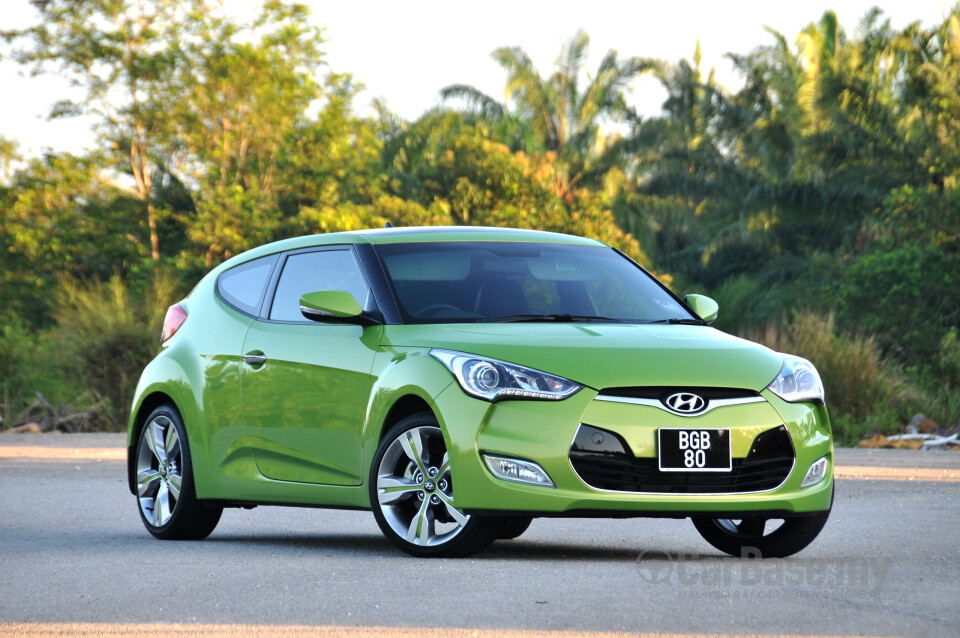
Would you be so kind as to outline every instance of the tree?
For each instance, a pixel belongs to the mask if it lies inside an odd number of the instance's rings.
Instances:
[[[387,141],[384,162],[391,167],[390,180],[397,196],[417,202],[430,219],[457,225],[509,226],[590,235],[615,245],[642,262],[647,261],[636,240],[619,229],[601,197],[584,188],[570,194],[571,200],[563,199],[555,190],[559,168],[552,154],[528,154],[521,150],[514,151],[494,137],[489,128],[471,122],[461,114],[442,110],[427,114]]]
[[[612,139],[602,131],[605,124],[627,121],[636,117],[626,100],[626,92],[637,77],[653,67],[650,61],[637,58],[620,59],[616,51],[610,50],[604,57],[594,75],[583,85],[585,72],[583,66],[589,50],[589,36],[582,30],[565,43],[555,65],[555,72],[548,78],[542,77],[526,53],[519,47],[498,48],[491,55],[507,73],[506,102],[501,103],[469,85],[451,85],[440,91],[444,100],[462,100],[472,114],[486,121],[498,124],[507,131],[519,132],[523,150],[529,154],[548,153],[555,166],[553,187],[558,196],[572,204],[575,198],[574,189],[583,186],[599,186],[606,174],[621,159],[611,151]]]
[[[86,93],[80,101],[61,100],[53,106],[49,117],[56,118],[90,112],[101,117],[103,134],[115,142],[115,151],[126,155],[128,172],[135,182],[132,188],[116,184],[135,196],[141,203],[148,227],[151,259],[158,260],[161,256],[158,229],[158,215],[153,194],[153,164],[156,139],[165,120],[160,97],[163,83],[172,69],[175,53],[169,35],[179,27],[183,3],[172,0],[31,0],[41,22],[27,29],[1,32],[7,42],[27,42],[14,52],[15,60],[31,67],[35,74],[53,70],[62,73]]]
[[[8,179],[15,163],[23,159],[17,150],[19,144],[14,140],[0,136],[0,184]]]
[[[279,199],[289,184],[284,172],[297,150],[295,133],[308,128],[310,104],[325,97],[336,99],[338,77],[332,75],[325,86],[316,79],[323,66],[322,29],[309,25],[306,7],[270,1],[249,25],[240,24],[226,15],[209,11],[205,5],[196,4],[182,28],[171,36],[179,57],[164,87],[172,134],[168,142],[169,159],[186,180],[196,186],[193,197],[195,213],[186,220],[187,234],[195,244],[205,247],[205,266],[210,269],[216,257],[229,256],[277,238],[284,218]],[[294,158],[296,167],[306,163]]]
[[[910,25],[890,43],[891,53],[901,61],[898,67],[904,77],[899,95],[902,102],[902,116],[898,122],[906,139],[922,150],[919,165],[928,177],[930,183],[941,191],[960,186],[960,146],[956,143],[960,132],[960,4],[957,4],[938,27],[924,30],[918,22]]]
[[[14,313],[33,325],[45,322],[45,311],[54,306],[51,297],[58,276],[65,274],[87,278],[108,277],[118,268],[127,269],[141,259],[150,250],[136,236],[140,229],[135,210],[139,202],[125,193],[104,184],[98,177],[103,169],[104,158],[100,156],[76,157],[65,153],[31,160],[25,167],[15,172],[8,186],[0,187],[0,282],[3,288],[3,313]]]

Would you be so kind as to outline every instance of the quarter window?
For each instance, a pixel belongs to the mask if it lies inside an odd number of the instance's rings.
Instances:
[[[306,321],[300,311],[299,299],[303,294],[316,291],[339,290],[351,293],[362,307],[367,308],[369,290],[351,250],[327,250],[321,251],[295,254],[287,257],[277,287],[269,318],[278,321]]]
[[[262,299],[274,265],[278,259],[278,255],[272,255],[231,268],[219,276],[217,289],[221,297],[232,306],[245,313],[253,315],[258,314]]]

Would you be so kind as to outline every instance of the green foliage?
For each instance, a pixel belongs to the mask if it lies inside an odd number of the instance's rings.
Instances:
[[[395,132],[386,145],[385,162],[393,168],[389,186],[398,196],[417,200],[425,211],[430,211],[431,223],[529,228],[594,236],[613,245],[642,262],[649,263],[635,239],[617,226],[610,210],[605,208],[603,195],[583,189],[564,197],[557,185],[562,181],[554,152],[529,154],[522,150],[512,151],[507,145],[492,138],[490,128],[472,123],[462,115],[448,112],[428,113],[408,127]]]
[[[156,271],[175,267],[184,283],[194,281],[222,260],[256,245],[298,234],[399,225],[485,225],[543,229],[592,236],[618,247],[683,292],[709,293],[720,302],[719,328],[755,336],[812,358],[822,369],[836,420],[848,441],[859,432],[894,429],[912,404],[946,425],[958,420],[957,328],[960,318],[960,6],[928,28],[919,22],[897,29],[874,8],[848,33],[829,10],[793,38],[770,30],[767,44],[729,56],[744,82],[735,93],[727,90],[704,68],[699,42],[689,60],[667,61],[608,52],[593,70],[584,68],[591,40],[581,31],[564,44],[552,69],[543,75],[520,47],[501,47],[492,54],[506,73],[503,102],[462,83],[442,90],[444,105],[408,123],[376,100],[377,117],[359,117],[353,103],[362,84],[326,65],[323,34],[300,4],[267,0],[249,23],[240,22],[215,0],[46,0],[34,3],[40,20],[26,29],[0,32],[5,56],[38,72],[62,72],[80,89],[80,100],[57,102],[50,117],[94,114],[102,146],[85,156],[51,154],[22,163],[14,142],[0,137],[0,365],[3,384],[24,402],[38,390],[68,402],[86,388],[105,394],[115,410],[124,411],[135,370],[155,347],[157,310],[175,297],[154,279]],[[667,94],[659,116],[642,118],[626,104],[630,86],[644,73],[656,78]]]
[[[53,401],[70,401],[79,396],[84,390],[78,378],[64,361],[62,345],[56,335],[51,331],[38,332],[14,319],[0,327],[0,413],[6,426],[14,425],[13,420],[26,406],[34,401],[37,392]]]
[[[892,435],[902,431],[904,419],[897,410],[887,409],[868,416],[864,418],[859,418],[847,413],[831,413],[831,422],[837,446],[856,447],[859,441],[877,434]]]
[[[441,94],[446,100],[457,99],[465,102],[468,112],[507,136],[503,141],[516,148],[515,144],[530,154],[552,153],[553,185],[558,196],[572,204],[575,189],[586,186],[600,187],[604,177],[621,159],[614,139],[602,133],[601,124],[605,122],[624,122],[637,118],[626,102],[626,92],[637,77],[652,68],[653,62],[637,58],[621,59],[615,50],[608,51],[595,72],[587,75],[583,67],[589,50],[590,38],[582,29],[564,44],[550,77],[543,77],[521,47],[500,47],[491,56],[507,73],[505,92],[507,103],[502,104],[471,86],[454,84],[442,90]]]
[[[0,136],[0,184],[2,184],[9,178],[12,166],[16,162],[22,160],[22,156],[17,151],[18,145],[17,141]]]
[[[937,369],[942,384],[956,389],[960,390],[960,331],[957,327],[953,327],[942,338],[940,344],[940,354]]]
[[[940,342],[949,329],[960,324],[960,190],[940,192],[934,187],[919,189],[906,186],[891,192],[877,215],[870,217],[864,235],[869,238],[861,252],[850,260],[848,268],[837,286],[837,296],[845,325],[855,325],[877,335],[884,347],[909,365],[928,368],[935,362]]]
[[[76,157],[68,155],[48,155],[40,159],[35,159],[14,174],[9,186],[0,188],[0,283],[3,287],[4,310],[34,324],[44,324],[46,311],[52,306],[52,295],[59,273],[91,277],[109,277],[114,269],[125,269],[142,260],[146,253],[143,244],[136,238],[140,231],[138,218],[132,214],[136,202],[98,176],[103,160],[99,157]]]
[[[86,388],[106,398],[117,422],[125,425],[136,385],[143,368],[156,354],[161,326],[167,307],[176,301],[180,283],[172,275],[158,271],[144,292],[134,298],[129,287],[117,276],[106,283],[83,284],[68,278],[61,279],[55,316],[57,321],[56,339],[64,347],[64,359]]]
[[[923,414],[945,428],[960,427],[960,332],[957,327],[952,327],[944,335],[939,343],[939,351],[932,366],[920,372],[920,382],[931,398],[923,407]]]
[[[854,261],[843,280],[838,296],[846,324],[858,326],[877,335],[888,350],[897,353],[902,360],[914,365],[929,365],[937,351],[940,338],[948,327],[957,324],[960,312],[960,258],[946,254],[933,245],[907,244],[891,250],[870,252]]]
[[[167,307],[176,301],[181,290],[179,280],[169,272],[155,271],[151,280],[139,290],[132,289],[117,276],[106,282],[84,283],[66,275],[60,277],[55,293],[55,325],[37,332],[17,323],[7,324],[0,335],[0,369],[2,373],[5,410],[4,418],[8,420],[34,399],[34,393],[39,392],[56,403],[69,403],[85,392],[104,400],[113,425],[119,429],[125,425],[136,384],[144,367],[156,353],[161,326]]]

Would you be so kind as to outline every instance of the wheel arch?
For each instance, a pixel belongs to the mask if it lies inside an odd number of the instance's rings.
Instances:
[[[437,360],[429,356],[426,350],[414,349],[413,350],[391,352],[375,365],[378,378],[371,391],[363,437],[363,475],[365,484],[372,460],[386,432],[403,418],[419,412],[429,411],[433,414],[444,429],[444,421],[436,403],[436,398],[455,381],[449,371]]]
[[[192,380],[202,378],[201,374],[190,367],[185,367],[172,356],[173,352],[166,350],[148,364],[140,378],[130,416],[127,433],[128,481],[131,492],[135,494],[135,457],[139,434],[148,415],[160,405],[169,404],[177,411],[186,430],[188,441],[192,446],[196,433],[196,424],[202,417],[202,393],[197,390],[203,385]],[[191,463],[196,477],[197,460],[191,453]]]
[[[390,408],[380,426],[380,431],[377,438],[378,444],[382,442],[387,432],[403,419],[412,415],[424,412],[431,412],[436,417],[437,413],[435,407],[421,396],[418,394],[410,393],[399,397]]]

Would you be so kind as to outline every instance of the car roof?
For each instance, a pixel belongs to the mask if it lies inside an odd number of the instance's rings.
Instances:
[[[301,236],[270,243],[247,251],[228,260],[214,270],[220,271],[259,257],[285,251],[326,245],[349,244],[382,244],[469,241],[499,241],[601,246],[608,245],[597,240],[552,232],[506,228],[467,226],[431,227],[400,227],[351,231]]]
[[[589,245],[604,245],[596,240],[553,232],[508,228],[470,226],[466,227],[452,226],[439,226],[437,227],[400,227],[355,231],[342,234],[360,236],[374,244],[446,241],[508,241]]]

